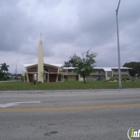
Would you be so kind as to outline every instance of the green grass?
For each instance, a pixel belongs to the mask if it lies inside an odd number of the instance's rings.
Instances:
[[[72,90],[77,89],[75,90],[80,89],[117,89],[118,87],[118,82],[108,82],[94,81],[85,83],[76,81],[65,81],[67,82],[50,83],[39,83],[35,85],[32,83],[13,82],[0,82],[0,88],[1,92],[3,90]],[[124,88],[140,88],[140,80],[133,82],[122,82],[123,89]]]

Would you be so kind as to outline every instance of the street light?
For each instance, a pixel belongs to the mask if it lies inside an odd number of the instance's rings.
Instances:
[[[17,64],[11,64],[16,66],[15,71],[15,76],[17,79]]]
[[[118,6],[116,10],[116,19],[117,33],[117,37],[118,51],[118,61],[119,75],[119,83],[118,88],[121,89],[122,88],[121,79],[121,68],[120,55],[120,50],[119,37],[119,32],[118,19],[118,13],[121,0],[119,0]]]

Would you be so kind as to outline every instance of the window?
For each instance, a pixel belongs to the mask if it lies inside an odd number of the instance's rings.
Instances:
[[[72,72],[72,70],[70,69],[68,69],[68,72]]]
[[[107,77],[112,77],[112,71],[107,71]]]
[[[68,80],[68,76],[66,75],[64,75],[64,79],[67,80]]]
[[[118,69],[114,69],[114,72],[118,72]]]
[[[121,72],[127,72],[127,69],[121,69]]]

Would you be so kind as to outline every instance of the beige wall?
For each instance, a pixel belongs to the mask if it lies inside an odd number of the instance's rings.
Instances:
[[[76,75],[68,75],[68,81],[76,81]]]

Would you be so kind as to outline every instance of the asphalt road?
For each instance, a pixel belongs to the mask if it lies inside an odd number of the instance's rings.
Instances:
[[[132,127],[136,130],[140,130],[140,89],[124,89],[122,90],[88,90],[66,91],[6,91],[0,92],[0,140],[128,140],[127,133],[128,129]],[[137,138],[133,138],[134,140]]]

